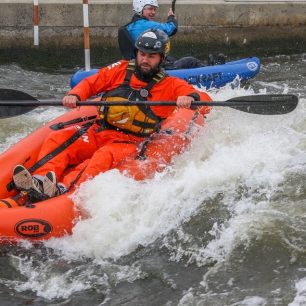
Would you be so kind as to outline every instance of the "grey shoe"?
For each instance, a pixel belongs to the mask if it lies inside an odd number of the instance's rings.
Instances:
[[[50,172],[47,172],[43,179],[43,183],[42,181],[43,187],[43,193],[49,197],[53,197],[58,194],[57,181],[55,173],[52,171],[48,171]]]
[[[39,193],[43,193],[43,191],[42,182],[38,179],[32,176],[30,172],[22,165],[16,165],[13,171],[13,180],[16,187],[19,191],[28,191],[33,190]]]

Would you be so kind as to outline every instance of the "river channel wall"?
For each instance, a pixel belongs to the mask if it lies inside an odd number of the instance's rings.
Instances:
[[[278,53],[306,52],[306,1],[275,1],[207,0],[199,1],[177,0],[176,5],[176,10],[179,26],[178,32],[172,40],[172,47],[182,46],[185,53],[206,53],[221,50],[227,53]],[[33,0],[18,1],[10,0],[0,0],[0,50],[29,49],[38,48],[42,51],[53,49],[83,49],[83,8],[82,1],[68,0],[57,1],[51,0],[40,0],[38,4],[39,28],[39,47],[33,45]],[[89,2],[90,48],[117,48],[117,31],[119,26],[130,21],[132,14],[132,0],[110,1],[98,0]],[[166,20],[171,1],[159,1],[158,20]]]

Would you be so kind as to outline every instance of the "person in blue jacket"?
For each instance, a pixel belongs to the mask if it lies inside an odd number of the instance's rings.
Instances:
[[[169,36],[173,36],[177,31],[178,24],[174,13],[171,8],[169,9],[167,21],[166,23],[163,23],[155,21],[155,16],[157,11],[158,5],[158,0],[133,0],[133,10],[135,13],[131,21],[127,24],[119,28],[118,33],[118,37],[119,47],[121,52],[124,59],[129,60],[135,58],[135,47],[134,49],[135,42],[140,35],[140,34],[149,29],[158,29],[163,31]]]
[[[135,42],[140,35],[145,31],[150,29],[154,30],[158,29],[164,31],[169,37],[176,34],[178,27],[177,19],[171,7],[169,10],[166,24],[155,21],[155,16],[159,5],[157,0],[133,0],[133,10],[135,13],[129,23],[119,28],[118,33],[118,38],[119,48],[122,55],[123,59],[128,60],[135,59]],[[167,56],[164,61],[163,66],[166,69],[180,69],[195,68],[209,65],[220,64],[225,64],[225,57],[223,54],[219,54],[216,62],[210,53],[206,64],[200,60],[192,56],[183,57],[177,60],[171,56]]]

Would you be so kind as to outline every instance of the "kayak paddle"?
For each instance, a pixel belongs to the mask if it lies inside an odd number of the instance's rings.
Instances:
[[[298,103],[298,96],[291,94],[267,94],[263,95],[242,96],[223,101],[215,101],[211,102],[207,101],[196,101],[192,102],[192,106],[230,107],[240,111],[254,114],[269,115],[276,115],[289,113],[295,109]],[[9,89],[0,89],[0,118],[6,118],[16,116],[27,113],[37,107],[44,106],[63,106],[62,101],[56,100],[38,100],[26,93],[20,91]],[[88,101],[77,102],[77,106],[112,106],[119,105],[128,106],[137,105],[160,106],[175,106],[177,102],[173,101],[114,101],[110,102],[102,101],[94,101],[90,100]]]

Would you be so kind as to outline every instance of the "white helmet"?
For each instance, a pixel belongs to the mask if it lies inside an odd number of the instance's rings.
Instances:
[[[156,0],[133,0],[133,9],[137,14],[141,14],[141,13],[143,9],[146,5],[150,5],[153,6],[158,7],[158,1]]]

